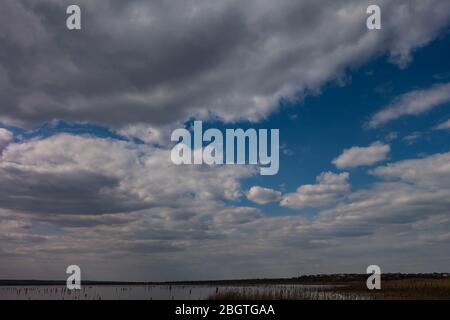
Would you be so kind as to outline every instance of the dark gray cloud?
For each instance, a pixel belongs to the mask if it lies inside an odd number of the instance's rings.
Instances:
[[[2,208],[22,212],[29,212],[55,214],[100,214],[138,210],[146,206],[143,203],[131,196],[116,191],[119,183],[117,178],[80,170],[71,172],[44,173],[22,170],[15,168],[1,168],[0,173],[1,181],[0,200]]]
[[[300,1],[286,0],[274,2],[267,0],[242,1],[230,0],[212,2],[207,0],[145,1],[140,0],[122,1],[81,0],[77,2],[82,7],[82,31],[68,31],[65,26],[65,10],[70,1],[56,1],[6,0],[2,5],[0,24],[0,121],[25,125],[32,125],[56,118],[100,122],[120,127],[135,123],[166,124],[194,116],[201,117],[217,116],[225,120],[247,119],[254,120],[260,119],[275,109],[280,98],[296,99],[302,96],[305,90],[316,90],[325,82],[340,77],[347,67],[357,65],[382,52],[389,52],[393,61],[405,65],[410,59],[409,51],[430,41],[450,20],[450,2],[437,0],[417,1],[376,1],[381,5],[383,14],[383,30],[369,33],[365,25],[367,2],[356,0],[325,1],[307,0]]]

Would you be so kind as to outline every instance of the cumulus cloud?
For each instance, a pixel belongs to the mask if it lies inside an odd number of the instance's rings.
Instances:
[[[3,208],[30,212],[72,214],[99,214],[135,211],[156,206],[176,206],[195,199],[236,199],[241,196],[239,178],[251,175],[254,171],[252,167],[232,166],[211,167],[177,166],[170,161],[170,150],[162,149],[118,140],[61,134],[46,139],[34,140],[18,144],[9,144],[0,157],[0,177],[3,186],[0,192],[0,197]]]
[[[428,187],[450,189],[450,153],[442,153],[440,154],[435,154],[422,159],[406,160],[390,164],[372,170],[372,174],[387,179],[398,179],[402,181]]]
[[[349,0],[332,2],[312,0],[295,1],[287,0],[274,2],[267,0],[244,1],[230,0],[212,3],[208,0],[178,0],[167,3],[141,0],[123,1],[79,0],[85,25],[80,32],[70,32],[65,27],[64,21],[66,8],[70,1],[39,0],[5,1],[0,14],[0,29],[2,33],[2,49],[5,54],[0,56],[1,79],[0,102],[0,121],[24,126],[37,124],[57,118],[69,121],[84,121],[102,123],[120,128],[138,124],[164,125],[194,117],[201,118],[213,117],[228,121],[243,119],[256,120],[264,118],[277,107],[280,98],[295,100],[301,98],[307,91],[319,89],[322,84],[340,78],[347,68],[359,65],[382,53],[389,53],[392,61],[404,65],[411,60],[410,51],[431,41],[440,30],[450,24],[450,3],[439,0],[392,1],[378,0],[383,12],[383,32],[369,32],[366,27],[366,9],[371,1]]]
[[[299,187],[296,192],[285,195],[282,199],[280,204],[287,207],[299,209],[307,207],[323,207],[334,203],[339,200],[343,199],[350,191],[350,186],[348,182],[349,174],[345,172],[339,174],[335,174],[331,172],[324,172],[316,178],[316,184],[304,185]]]
[[[392,103],[385,107],[380,111],[373,115],[368,125],[371,128],[375,128],[406,115],[418,115],[440,106],[450,101],[450,83],[444,83],[435,85],[427,89],[414,90],[404,94],[394,100]]]
[[[0,151],[13,139],[13,135],[10,131],[3,128],[0,128]]]
[[[347,203],[341,204],[320,213],[315,224],[326,226],[333,229],[340,224],[344,224],[349,228],[355,230],[363,228],[370,233],[378,233],[380,228],[396,228],[410,234],[414,234],[418,237],[414,241],[402,243],[406,247],[411,246],[415,243],[422,245],[426,243],[440,243],[440,238],[444,236],[450,226],[450,168],[449,164],[450,153],[432,155],[422,159],[413,159],[396,162],[372,170],[373,175],[383,180],[369,188],[357,191],[349,195]],[[398,238],[404,238],[400,233]],[[425,226],[427,231],[421,230]]]
[[[361,166],[367,166],[385,160],[388,156],[390,151],[390,147],[388,144],[384,144],[380,142],[376,142],[368,147],[353,147],[349,149],[345,149],[342,154],[331,162],[338,168],[342,169],[347,168],[351,168]]]
[[[254,186],[252,187],[251,187],[247,194],[247,198],[252,201],[254,202],[262,205],[274,202],[276,202],[280,201],[281,197],[281,192],[272,189],[260,187],[258,186]]]

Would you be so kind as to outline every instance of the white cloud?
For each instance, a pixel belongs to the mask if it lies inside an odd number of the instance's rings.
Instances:
[[[262,205],[274,202],[276,202],[280,201],[281,197],[281,192],[272,189],[260,187],[258,186],[252,186],[247,194],[247,198],[252,201],[254,202]]]
[[[296,192],[284,195],[280,203],[283,206],[299,209],[306,207],[323,207],[334,203],[339,200],[343,199],[350,191],[350,186],[348,182],[349,174],[345,173],[335,174],[331,172],[324,172],[316,178],[316,184],[310,185],[304,185],[298,188]]]
[[[333,229],[343,224],[355,232],[362,229],[371,233],[377,233],[382,228],[398,228],[402,233],[413,235],[418,238],[414,242],[404,243],[405,246],[412,246],[420,241],[424,236],[438,240],[442,234],[447,232],[450,225],[450,153],[432,155],[422,159],[413,159],[396,162],[372,170],[372,174],[384,180],[371,187],[357,191],[349,195],[347,202],[320,213],[315,224],[324,226],[328,229]],[[434,231],[430,229],[426,231],[421,230],[423,226],[432,227]]]
[[[374,115],[369,122],[368,126],[371,128],[375,128],[406,115],[419,115],[450,101],[450,83],[445,83],[432,86],[432,88],[416,90],[406,93],[397,98],[390,104]]]
[[[388,144],[384,144],[380,142],[376,142],[368,147],[353,147],[349,149],[345,149],[342,154],[332,161],[335,166],[341,169],[345,168],[349,168],[361,166],[367,166],[384,160],[387,158],[390,151],[390,147]]]
[[[424,186],[432,188],[439,188],[450,189],[450,151],[449,153],[435,154],[422,159],[405,160],[386,165],[372,170],[372,174],[387,179],[398,179],[404,182],[411,183],[420,186]]]
[[[13,139],[13,135],[10,131],[3,128],[0,128],[0,151]]]
[[[447,120],[441,123],[434,128],[436,130],[445,130],[450,129],[450,119]]]

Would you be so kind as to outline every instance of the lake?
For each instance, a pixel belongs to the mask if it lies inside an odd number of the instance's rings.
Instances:
[[[217,294],[221,294],[229,292],[236,292],[248,295],[257,294],[277,294],[282,293],[284,297],[298,297],[317,300],[326,299],[348,299],[350,298],[341,294],[327,291],[332,286],[318,285],[299,285],[301,284],[277,285],[272,284],[270,285],[252,285],[230,286],[194,285],[132,285],[128,286],[108,285],[88,285],[82,286],[81,290],[76,290],[70,291],[64,286],[0,286],[0,300],[114,300],[203,300]],[[357,297],[349,297],[353,299]]]

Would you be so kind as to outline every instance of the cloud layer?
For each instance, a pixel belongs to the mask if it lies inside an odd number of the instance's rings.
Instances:
[[[449,261],[442,253],[449,250],[450,204],[450,153],[445,153],[392,163],[375,168],[371,172],[379,181],[373,186],[351,192],[348,173],[322,173],[314,184],[300,186],[296,192],[282,196],[281,205],[295,210],[314,206],[320,210],[317,215],[268,215],[259,209],[239,204],[242,197],[241,182],[256,172],[254,168],[237,166],[203,167],[170,165],[168,150],[117,140],[62,134],[43,139],[8,144],[0,159],[0,179],[6,182],[0,193],[0,238],[2,242],[0,271],[3,276],[57,278],[64,277],[65,267],[76,259],[88,276],[106,280],[119,276],[126,280],[171,280],[265,276],[290,276],[297,273],[333,272],[340,270],[362,272],[367,261],[374,258],[388,270],[444,270]],[[279,199],[279,192],[256,186],[246,195],[254,201],[267,203]],[[28,267],[31,261],[40,268],[32,270]],[[424,258],[408,259],[412,255]],[[283,268],[278,262],[284,260]]]
[[[159,279],[168,280],[268,276],[290,276],[300,269],[302,273],[333,272],[340,270],[362,272],[367,261],[374,258],[388,270],[443,271],[449,262],[442,253],[449,250],[450,204],[450,153],[391,163],[375,168],[371,173],[380,181],[373,186],[354,191],[350,190],[348,173],[322,173],[315,184],[300,186],[296,192],[283,196],[281,205],[296,209],[327,206],[315,216],[291,215],[267,215],[258,209],[239,205],[242,196],[240,181],[256,171],[235,166],[226,166],[213,169],[206,167],[169,167],[166,160],[169,152],[127,142],[100,138],[59,135],[46,139],[8,145],[1,158],[0,176],[8,189],[1,192],[0,235],[2,243],[0,271],[5,278],[10,274],[26,277],[37,276],[58,278],[63,276],[65,266],[75,259],[91,277],[108,280],[119,275],[126,280]],[[279,198],[276,191],[259,187],[249,193],[254,200],[268,202]],[[41,267],[33,271],[27,267],[31,261]],[[412,254],[423,258],[407,259]],[[284,258],[284,267],[280,267],[279,260]],[[332,267],[329,261],[336,261]]]
[[[0,122],[22,125],[34,125],[55,119],[97,122],[119,127],[143,123],[158,126],[194,117],[201,118],[218,117],[225,121],[241,119],[259,120],[277,108],[280,99],[297,100],[307,92],[319,90],[325,82],[339,79],[348,67],[358,65],[381,53],[388,52],[393,62],[403,65],[410,61],[410,51],[431,41],[440,30],[450,23],[450,3],[438,0],[392,1],[379,1],[383,14],[383,32],[368,31],[365,22],[368,2],[356,0],[325,2],[310,0],[296,1],[288,0],[278,1],[260,0],[248,1],[228,0],[213,4],[207,0],[145,1],[141,0],[123,1],[79,0],[83,16],[82,31],[68,31],[64,24],[65,10],[70,1],[57,1],[6,0],[0,14],[0,27],[2,38],[2,53],[0,57]]]

